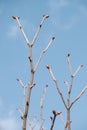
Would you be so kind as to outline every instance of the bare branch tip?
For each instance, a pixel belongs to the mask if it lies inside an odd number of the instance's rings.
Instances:
[[[46,64],[46,67],[49,71],[51,67],[52,66],[47,65]]]
[[[53,36],[52,39],[53,40],[56,38]]]
[[[52,112],[55,116],[56,114],[56,110],[53,110]]]
[[[52,111],[55,116],[56,114],[56,116],[61,114],[63,112],[58,112],[55,110]]]
[[[49,15],[43,15],[44,18],[49,18]]]
[[[63,112],[57,112],[56,115],[59,115]]]
[[[12,16],[13,19],[17,19],[16,18],[20,19],[20,17],[14,16]]]
[[[48,87],[48,84],[46,84],[46,87]]]
[[[69,54],[68,52],[67,57],[70,57],[70,53]]]
[[[19,81],[19,78],[16,78],[17,81]]]
[[[81,64],[81,68],[82,67],[85,65]]]

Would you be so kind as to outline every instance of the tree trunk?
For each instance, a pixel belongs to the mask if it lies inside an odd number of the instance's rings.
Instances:
[[[71,108],[67,109],[67,129],[70,130],[71,130],[71,126],[70,115],[70,109]]]

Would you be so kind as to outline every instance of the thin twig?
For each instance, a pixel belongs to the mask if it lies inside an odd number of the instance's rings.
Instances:
[[[73,76],[75,77],[80,70],[83,66],[84,65],[79,65],[77,69],[74,73]]]
[[[28,119],[29,125],[30,130],[32,130],[36,127],[37,123],[36,116],[34,116],[34,123],[33,124],[29,121],[29,117]]]
[[[51,77],[55,83],[56,87],[61,98],[67,110],[67,105],[62,93],[59,85],[57,80],[54,75],[52,71],[52,67],[48,65],[46,66],[50,73]]]
[[[26,97],[26,91],[27,85],[24,85],[21,79],[17,78],[16,80],[18,81],[24,90],[23,95],[24,95],[23,104],[25,110]]]
[[[34,71],[36,71],[42,58],[46,51],[48,50],[55,38],[56,37],[52,37],[45,49],[41,52],[40,56],[35,66]]]
[[[22,26],[19,20],[20,18],[21,17],[13,16],[11,17],[16,20],[21,31],[26,42],[29,47],[30,47],[30,42],[26,35]]]
[[[70,61],[70,53],[68,53],[67,57],[69,70],[71,78],[73,76],[72,67]]]
[[[87,86],[85,86],[80,93],[71,103],[70,108],[71,108],[74,103],[84,94],[87,89]]]
[[[43,24],[45,19],[49,17],[48,15],[43,15],[43,17],[39,26],[38,27],[34,37],[32,41],[31,46],[33,46],[37,38],[41,28]]]
[[[43,130],[42,129],[44,122],[45,119],[44,118],[42,110],[43,111],[44,102],[45,98],[48,85],[45,85],[42,97],[41,96],[40,107],[40,116],[42,121],[40,126],[39,130]]]
[[[60,114],[60,118],[64,125],[64,127],[66,123],[65,122],[63,118],[62,114]]]
[[[67,122],[64,121],[62,114],[60,114],[60,118],[64,125],[64,130],[68,129],[67,128]]]
[[[17,78],[16,80],[19,82],[22,87],[23,89],[25,85],[23,83],[21,79]]]
[[[23,119],[23,113],[21,109],[19,108],[17,108],[17,109],[21,116],[21,119]]]

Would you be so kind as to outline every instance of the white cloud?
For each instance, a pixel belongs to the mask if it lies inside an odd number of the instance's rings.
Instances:
[[[51,23],[52,21],[53,26],[61,30],[67,30],[71,29],[74,25],[78,23],[83,16],[82,16],[84,13],[84,19],[87,15],[87,8],[83,5],[82,5],[76,1],[71,1],[71,2],[68,0],[49,0],[49,4],[48,2],[49,7],[49,11],[52,16]]]
[[[9,114],[6,114],[7,116],[4,115],[4,118],[1,118],[0,116],[0,130],[19,130],[20,127],[21,129],[21,122],[18,122],[16,118],[13,110],[11,110],[7,113]]]
[[[19,126],[15,118],[3,118],[5,119],[0,119],[0,130],[18,130],[19,128]]]
[[[9,31],[7,33],[8,36],[14,38],[12,37],[16,37],[18,33],[19,28],[18,27],[17,25],[12,25],[9,27]]]
[[[6,114],[5,108],[4,107],[4,103],[1,97],[0,98],[0,130],[19,130],[20,127],[21,129],[21,122],[18,122],[16,118],[14,110],[12,109]],[[2,116],[3,116],[3,117],[2,118]],[[19,123],[20,123],[20,124],[19,125]]]

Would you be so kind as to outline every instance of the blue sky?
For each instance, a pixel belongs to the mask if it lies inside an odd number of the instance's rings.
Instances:
[[[65,97],[66,97],[66,87],[63,82],[70,79],[69,72],[68,73],[67,55],[70,51],[71,57],[71,63],[74,72],[80,64],[83,64],[84,66],[80,71],[78,75],[75,77],[73,86],[72,95],[72,100],[76,97],[85,85],[87,85],[87,59],[86,61],[87,49],[87,1],[85,0],[75,0],[71,1],[67,0],[39,0],[35,1],[31,0],[16,0],[14,1],[10,0],[6,1],[4,0],[0,0],[0,124],[1,130],[16,130],[21,129],[21,122],[20,115],[16,109],[20,106],[22,109],[23,99],[23,91],[22,89],[16,80],[17,77],[23,80],[26,85],[29,81],[29,74],[30,76],[29,68],[28,55],[29,51],[24,39],[18,27],[16,22],[12,18],[13,15],[20,16],[20,20],[29,39],[31,42],[44,13],[50,16],[45,22],[41,30],[37,40],[33,49],[34,63],[36,63],[41,52],[46,46],[52,36],[55,36],[55,40],[52,45],[46,53],[43,58],[41,62],[35,75],[35,79],[36,87],[33,89],[31,97],[30,114],[30,118],[32,123],[34,113],[36,115],[38,120],[40,118],[39,113],[39,107],[40,99],[42,95],[44,85],[48,83],[48,87],[44,106],[43,113],[46,120],[44,126],[45,130],[49,129],[51,123],[49,118],[52,114],[51,110],[55,109],[59,111],[62,111],[64,119],[66,119],[66,111],[58,94],[55,86],[45,66],[48,64],[52,66],[55,75],[58,80]],[[87,129],[87,105],[86,101],[87,95],[87,91],[76,104],[75,103],[71,110],[72,129],[77,129],[81,130],[83,129]],[[59,117],[55,124],[55,129],[63,129],[63,125]]]

